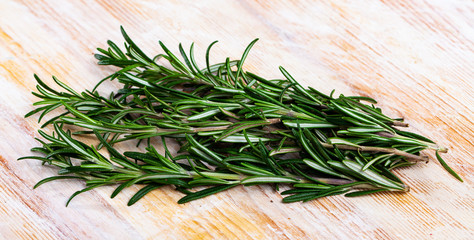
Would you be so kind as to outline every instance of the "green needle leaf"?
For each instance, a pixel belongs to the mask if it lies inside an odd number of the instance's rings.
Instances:
[[[244,62],[248,55],[248,54],[253,46],[259,39],[257,39],[259,38],[255,39],[248,45],[243,54],[237,66],[238,69],[236,75],[236,79],[239,79],[239,76],[242,71],[242,67]]]
[[[49,177],[42,180],[35,184],[36,185],[32,188],[35,189],[40,186],[44,184],[45,183],[52,181],[64,179],[81,179],[85,180],[85,178],[84,177],[74,176],[52,176],[54,177]]]
[[[447,171],[453,176],[460,181],[463,182],[462,178],[453,170],[449,167],[447,163],[443,160],[439,154],[439,151],[436,151],[436,155],[437,159],[443,167]]]
[[[199,199],[207,196],[212,195],[219,192],[224,191],[233,187],[237,186],[237,184],[232,184],[228,185],[222,185],[209,188],[199,191],[189,194],[178,201],[179,204],[183,204],[188,202],[191,201]]]
[[[363,166],[356,162],[348,160],[343,160],[343,164],[350,169],[365,179],[369,181],[374,182],[379,185],[395,189],[402,190],[406,190],[404,185],[401,183],[396,182],[376,173],[376,172],[371,170],[371,169],[362,170]]]
[[[132,197],[127,204],[127,206],[130,206],[134,204],[139,200],[142,198],[151,191],[157,189],[161,187],[162,185],[151,184],[142,188],[133,196]]]
[[[256,177],[249,177],[242,180],[241,183],[247,186],[260,184],[269,183],[296,183],[300,181],[290,177],[270,176],[258,176]]]
[[[346,197],[357,197],[371,194],[379,192],[387,191],[387,189],[376,189],[372,190],[366,190],[351,192],[344,195]]]
[[[71,195],[69,199],[68,199],[66,203],[66,207],[68,206],[72,199],[76,197],[76,196],[80,194],[91,190],[98,187],[103,186],[108,184],[106,183],[103,183],[99,184],[95,184],[83,189],[79,191],[77,191]]]

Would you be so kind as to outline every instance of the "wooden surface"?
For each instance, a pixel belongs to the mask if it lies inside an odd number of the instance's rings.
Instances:
[[[474,3],[470,1],[262,1],[129,1],[0,0],[0,239],[474,239],[473,169],[474,109]],[[212,55],[213,61],[222,61],[227,55],[238,59],[246,45],[256,37],[261,38],[247,59],[245,68],[268,77],[281,77],[277,66],[282,65],[299,81],[328,93],[335,88],[337,93],[354,94],[375,97],[387,114],[394,117],[404,117],[414,131],[422,134],[451,149],[444,159],[465,179],[464,183],[457,182],[435,161],[395,172],[411,187],[411,192],[404,194],[383,193],[359,198],[330,197],[306,203],[281,204],[281,196],[269,186],[238,188],[181,206],[175,203],[182,195],[167,188],[156,190],[133,206],[126,208],[126,201],[138,188],[132,187],[113,200],[109,198],[113,188],[105,187],[78,196],[67,209],[64,204],[69,195],[83,187],[82,183],[71,181],[54,182],[33,190],[33,185],[42,178],[53,175],[57,169],[45,167],[34,161],[16,161],[18,157],[30,154],[29,149],[38,145],[35,140],[39,126],[36,116],[24,120],[23,116],[37,99],[29,93],[35,90],[34,72],[40,75],[47,83],[52,84],[50,75],[54,75],[77,90],[89,89],[100,79],[113,71],[112,67],[98,67],[92,55],[96,47],[104,47],[107,39],[122,42],[118,26],[122,24],[147,53],[157,53],[159,39],[175,50],[179,41],[188,46],[194,40],[198,55],[203,65],[205,48],[214,40],[220,40]],[[99,89],[105,93],[119,86],[111,83]],[[433,153],[427,152],[433,161]]]

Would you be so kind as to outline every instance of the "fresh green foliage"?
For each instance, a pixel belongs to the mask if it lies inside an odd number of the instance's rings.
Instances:
[[[112,198],[126,188],[135,184],[145,185],[127,202],[130,206],[151,191],[165,185],[173,185],[177,190],[186,194],[178,203],[189,202],[240,185],[274,184],[288,186],[283,202],[307,201],[326,196],[348,193],[347,196],[357,196],[383,191],[407,191],[408,187],[390,170],[428,160],[419,152],[428,148],[441,152],[446,150],[425,137],[397,129],[408,125],[383,114],[381,110],[373,105],[376,101],[367,97],[326,95],[314,89],[301,86],[284,68],[279,67],[285,79],[269,80],[243,69],[244,62],[257,39],[250,43],[239,60],[227,60],[210,66],[209,54],[214,41],[206,51],[206,67],[199,67],[194,57],[194,44],[187,53],[179,44],[181,60],[159,41],[164,53],[149,58],[132,40],[121,28],[125,41],[125,52],[110,40],[108,49],[99,49],[96,55],[99,65],[112,65],[120,68],[115,73],[101,80],[93,90],[79,93],[54,77],[55,83],[65,91],[54,90],[35,75],[38,91],[32,94],[42,99],[34,104],[37,108],[25,115],[40,114],[39,121],[54,110],[63,110],[42,125],[53,125],[53,134],[38,131],[45,140],[37,139],[43,146],[31,149],[43,155],[20,158],[36,159],[59,168],[58,175],[40,181],[35,187],[47,182],[60,179],[79,179],[85,182],[86,188],[73,194],[68,202],[78,194],[105,185],[117,185]],[[120,152],[114,147],[117,142],[128,141],[147,142],[146,152]],[[103,97],[95,89],[107,79],[119,81],[123,86],[117,92]],[[98,146],[89,146],[72,136],[89,134],[98,140]],[[160,136],[166,153],[162,156],[148,140]],[[179,143],[178,154],[173,155],[166,145],[169,140]],[[446,164],[437,154],[438,159],[449,172],[460,179]],[[102,155],[100,148],[105,148],[109,156]],[[74,132],[66,129],[81,129]]]

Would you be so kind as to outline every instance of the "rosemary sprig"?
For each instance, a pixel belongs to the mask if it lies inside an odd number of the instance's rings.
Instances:
[[[49,142],[38,139],[42,146],[32,149],[45,155],[20,158],[36,159],[60,168],[58,175],[40,181],[36,186],[57,179],[71,178],[85,180],[86,188],[74,194],[68,202],[78,194],[105,185],[118,185],[112,197],[133,184],[146,185],[130,199],[129,206],[149,192],[163,185],[172,185],[187,195],[177,202],[182,203],[201,198],[238,185],[275,184],[289,185],[291,189],[281,193],[291,195],[284,198],[283,202],[308,201],[316,198],[350,192],[346,196],[358,196],[381,191],[408,191],[408,187],[390,171],[395,168],[429,160],[420,151],[430,148],[437,151],[437,158],[450,173],[461,180],[446,164],[438,154],[447,150],[422,136],[398,129],[409,126],[398,119],[390,118],[374,105],[376,101],[367,97],[326,95],[312,88],[303,88],[283,67],[279,67],[285,79],[269,80],[243,69],[243,63],[257,39],[251,42],[239,60],[227,60],[210,66],[209,55],[213,42],[206,51],[206,67],[200,68],[195,61],[192,44],[188,53],[179,45],[182,61],[160,41],[164,53],[148,58],[121,28],[125,43],[125,53],[110,40],[108,49],[97,49],[101,53],[95,55],[101,65],[114,65],[121,69],[101,81],[93,90],[78,93],[54,77],[54,81],[66,92],[54,90],[35,75],[38,92],[33,94],[42,99],[34,104],[39,107],[28,113],[26,117],[40,112],[39,121],[47,114],[62,106],[64,111],[47,121],[42,126],[53,124],[54,132],[50,135],[40,130],[41,136]],[[127,140],[145,140],[160,136],[165,147],[165,156],[160,155],[149,141],[145,152],[120,152],[113,147],[115,143]],[[106,97],[94,90],[106,79],[117,80],[123,84],[122,88]],[[73,134],[93,134],[99,141],[98,146],[89,146],[72,137]],[[173,156],[165,144],[168,139],[175,139],[179,145],[178,155]],[[70,124],[82,129],[72,133],[65,129]],[[111,156],[107,157],[98,152],[103,146]],[[200,186],[208,186],[194,193],[189,190]]]

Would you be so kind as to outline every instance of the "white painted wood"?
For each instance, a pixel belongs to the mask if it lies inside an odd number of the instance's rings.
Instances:
[[[10,0],[1,0],[0,8],[0,239],[474,239],[472,183],[474,140],[473,114],[474,38],[473,16],[474,4],[470,1],[314,1],[188,1]],[[261,38],[247,59],[245,68],[268,77],[281,77],[277,66],[282,65],[298,80],[328,93],[335,88],[337,93],[362,95],[376,98],[385,112],[394,117],[404,117],[414,131],[422,134],[451,149],[444,157],[466,182],[460,183],[443,170],[437,162],[399,170],[397,174],[413,189],[404,195],[383,193],[359,198],[330,197],[307,203],[282,204],[280,195],[267,186],[246,188],[240,187],[181,206],[175,203],[182,195],[166,187],[155,191],[131,207],[126,207],[126,201],[138,189],[133,187],[112,200],[108,198],[114,188],[106,187],[78,196],[67,209],[64,205],[69,195],[84,186],[76,181],[53,182],[33,191],[32,186],[42,178],[53,175],[56,170],[32,161],[15,161],[18,157],[30,154],[29,149],[36,146],[37,115],[24,120],[23,115],[33,108],[31,104],[37,100],[29,93],[35,89],[34,72],[50,84],[54,82],[48,77],[53,74],[78,90],[92,87],[101,78],[112,72],[113,68],[97,66],[92,55],[96,47],[104,47],[107,38],[121,43],[119,25],[123,25],[134,39],[150,54],[159,51],[157,41],[162,39],[172,50],[181,41],[187,47],[193,40],[202,65],[206,46],[214,40],[220,40],[212,55],[212,60],[221,61],[227,56],[238,58],[247,44],[256,37]],[[100,90],[107,93],[117,87],[115,83],[109,83]]]

